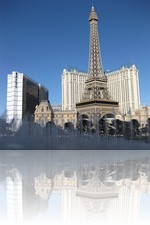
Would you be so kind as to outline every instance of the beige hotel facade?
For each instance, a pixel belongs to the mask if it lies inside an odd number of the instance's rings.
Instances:
[[[119,110],[121,114],[126,114],[130,112],[128,111],[134,111],[140,107],[140,97],[139,84],[138,71],[135,65],[133,65],[129,67],[123,67],[117,70],[110,72],[106,73],[108,81],[107,83],[108,89],[112,98],[112,100],[120,102],[119,103]],[[85,82],[87,78],[88,74],[86,73],[79,72],[75,70],[69,71],[65,69],[64,68],[62,75],[62,110],[75,110],[75,107],[76,103],[80,102],[82,97],[83,92],[85,87]]]

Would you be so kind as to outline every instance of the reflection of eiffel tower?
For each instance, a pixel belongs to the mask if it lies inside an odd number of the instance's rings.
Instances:
[[[107,78],[104,73],[102,66],[102,62],[100,54],[100,46],[99,41],[97,23],[98,25],[98,18],[93,6],[92,7],[92,8],[89,19],[90,25],[90,43],[89,62],[89,66],[88,79],[86,80],[86,84],[85,88],[81,102],[76,104],[76,107],[79,114],[87,114],[87,116],[91,117],[93,113],[97,113],[101,114],[101,116],[106,114],[108,113],[112,113],[112,109],[116,111],[118,110],[118,102],[113,101],[111,98],[107,88]]]

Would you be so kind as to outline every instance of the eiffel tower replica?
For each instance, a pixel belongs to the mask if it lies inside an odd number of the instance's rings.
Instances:
[[[90,43],[89,60],[88,77],[85,83],[85,89],[82,97],[81,102],[80,102],[76,104],[76,108],[78,116],[84,115],[92,121],[92,122],[94,126],[97,122],[96,121],[104,116],[104,115],[109,114],[115,114],[119,111],[118,102],[112,100],[109,92],[107,86],[107,78],[103,70],[101,57],[100,50],[100,46],[98,32],[98,18],[93,5],[92,8],[89,19],[90,25]]]

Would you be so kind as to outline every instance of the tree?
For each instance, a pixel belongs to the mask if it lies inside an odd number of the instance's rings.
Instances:
[[[123,133],[123,121],[119,120],[120,119],[115,119],[115,121],[114,119],[112,123],[113,125],[116,129],[116,135],[122,135]]]
[[[103,134],[107,133],[108,131],[108,126],[107,121],[103,118],[102,117],[99,121],[99,132]]]
[[[150,118],[148,118],[147,121],[147,126],[146,124],[147,132],[150,133]]]
[[[84,115],[80,115],[78,118],[78,122],[77,126],[81,133],[82,131],[85,132],[91,132],[92,128],[93,130],[93,125],[91,121],[88,116],[83,114]]]
[[[7,124],[4,118],[1,117],[0,120],[0,136],[2,136],[7,133],[6,132],[7,128],[6,130]]]
[[[68,122],[64,124],[64,129],[71,130],[75,129],[74,128],[74,124],[72,122]]]
[[[132,124],[131,128],[132,134],[133,136],[137,136],[139,134],[139,130],[140,124],[136,119],[132,119],[131,122],[131,126]]]

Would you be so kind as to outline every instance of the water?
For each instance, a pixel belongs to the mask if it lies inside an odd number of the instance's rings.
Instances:
[[[66,150],[56,151],[40,150],[36,151],[12,150],[4,151],[0,150],[0,198],[1,202],[0,207],[0,220],[1,224],[30,225],[51,224],[86,224],[92,225],[100,224],[107,225],[132,224],[136,225],[149,224],[150,184],[150,151],[122,150],[98,151]]]
[[[53,149],[66,150],[64,149],[73,150],[88,150],[93,149],[97,150],[97,149],[101,150],[106,149],[104,150],[123,149],[150,149],[149,134],[147,131],[147,136],[144,134],[133,135],[133,124],[131,123],[126,124],[124,123],[122,124],[122,128],[117,128],[112,132],[108,131],[113,128],[109,128],[105,120],[104,128],[105,130],[102,134],[98,131],[91,129],[87,130],[79,129],[68,129],[64,130],[54,125],[52,125],[46,128],[46,127],[43,128],[38,125],[34,124],[35,123],[25,121],[16,133],[6,129],[5,133],[1,131],[0,142],[0,149],[34,149],[38,150],[43,149],[47,149],[51,150]],[[117,127],[116,123],[113,124]],[[100,127],[97,125],[98,129]],[[119,131],[116,129],[120,129]]]

